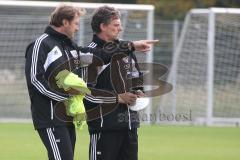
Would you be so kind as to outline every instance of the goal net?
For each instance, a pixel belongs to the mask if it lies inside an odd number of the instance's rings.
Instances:
[[[234,124],[238,125],[240,121],[240,9],[220,8],[211,8],[209,9],[193,9],[187,14],[176,51],[173,58],[173,64],[168,78],[174,87],[173,91],[169,94],[162,97],[159,108],[163,112],[170,112],[175,114],[180,113],[191,113],[191,118],[189,122],[210,125],[219,124],[217,125],[230,124]]]
[[[60,2],[17,1],[0,1],[0,75],[0,120],[12,121],[27,120],[31,119],[30,108],[30,104],[26,84],[24,70],[25,60],[24,56],[26,47],[29,43],[43,33],[44,29],[48,24],[50,14],[59,3]],[[128,40],[153,39],[153,19],[154,7],[151,5],[136,5],[114,4],[80,3],[70,3],[72,4],[86,9],[87,13],[85,16],[80,19],[80,28],[75,38],[75,40],[78,44],[83,46],[91,42],[92,36],[92,32],[90,24],[91,16],[94,9],[103,5],[110,5],[120,10],[122,14],[122,19],[123,31],[120,38]],[[138,54],[138,58],[145,62],[146,61],[151,62],[152,58],[152,52],[147,56],[144,54]]]

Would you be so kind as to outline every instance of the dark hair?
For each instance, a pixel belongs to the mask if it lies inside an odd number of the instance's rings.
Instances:
[[[59,6],[53,11],[51,15],[49,24],[55,26],[55,27],[59,27],[63,25],[62,23],[64,19],[68,20],[69,22],[73,20],[76,15],[79,16],[81,16],[85,14],[85,10],[78,7],[76,7],[69,5],[61,5]]]
[[[91,22],[91,26],[94,33],[99,33],[101,32],[100,25],[101,23],[105,24],[109,24],[113,19],[116,19],[121,17],[120,12],[113,7],[105,6],[101,6],[103,7],[100,7],[94,11]]]

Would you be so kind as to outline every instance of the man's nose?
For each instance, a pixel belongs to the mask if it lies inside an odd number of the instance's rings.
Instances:
[[[123,29],[121,25],[119,28],[119,31],[122,31]]]

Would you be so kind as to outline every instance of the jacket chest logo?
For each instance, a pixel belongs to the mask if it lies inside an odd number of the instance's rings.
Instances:
[[[50,65],[51,64],[56,61],[56,60],[62,56],[62,52],[60,50],[56,45],[52,50],[48,53],[47,58],[44,64],[44,65],[45,72]]]

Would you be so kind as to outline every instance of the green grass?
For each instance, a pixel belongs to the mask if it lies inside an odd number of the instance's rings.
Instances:
[[[143,126],[139,131],[139,160],[216,160],[224,160],[228,159],[233,160],[240,160],[240,128],[201,127],[179,126]],[[0,160],[46,160],[47,158],[45,149],[39,138],[37,133],[34,130],[31,124],[22,124],[0,123]],[[75,160],[87,160],[89,139],[86,127],[83,131],[78,132],[78,137],[76,145]]]

